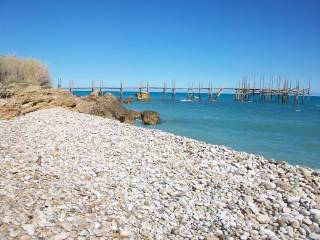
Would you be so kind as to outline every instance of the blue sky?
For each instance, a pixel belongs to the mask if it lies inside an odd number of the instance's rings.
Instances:
[[[196,84],[201,80],[205,86],[211,80],[215,86],[232,86],[245,75],[258,76],[264,74],[266,78],[272,75],[280,75],[295,81],[300,79],[305,86],[311,80],[313,90],[320,92],[320,0],[233,0],[210,1],[198,0],[160,0],[154,1],[126,0],[102,1],[88,0],[68,1],[0,0],[0,54],[15,54],[19,56],[39,58],[49,66],[54,80],[61,76],[66,84],[71,78],[76,85],[90,85],[92,80],[103,81],[109,85],[119,85],[120,81],[131,86],[150,81],[151,85],[162,85],[163,80],[170,82],[175,78],[178,86],[185,86],[192,81]]]

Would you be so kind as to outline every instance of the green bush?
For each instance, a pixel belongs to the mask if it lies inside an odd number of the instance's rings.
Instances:
[[[23,86],[34,85],[42,86],[46,87],[51,85],[51,79],[48,68],[38,60],[33,58],[27,59],[22,59],[15,56],[4,56],[0,55],[0,85],[8,86],[17,85]]]

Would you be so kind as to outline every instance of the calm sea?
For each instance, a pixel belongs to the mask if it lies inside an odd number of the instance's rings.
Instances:
[[[150,102],[135,102],[125,107],[139,111],[146,110],[152,110],[160,112],[161,122],[159,125],[151,127],[147,126],[144,127],[154,128],[204,141],[213,144],[221,144],[240,151],[262,155],[268,158],[278,160],[284,160],[295,165],[302,165],[320,169],[320,97],[311,96],[311,105],[306,104],[302,105],[270,103],[248,102],[247,103],[233,101],[233,95],[227,94],[222,94],[217,102],[208,102],[204,96],[201,101],[186,102],[180,101],[186,98],[186,93],[177,93],[175,101],[171,100],[170,93],[167,98],[163,98],[161,93],[152,93]],[[76,92],[77,95],[87,95],[89,92]],[[126,93],[125,96],[134,96],[134,93]]]

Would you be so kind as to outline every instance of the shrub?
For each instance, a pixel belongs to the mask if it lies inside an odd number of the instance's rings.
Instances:
[[[43,64],[39,60],[30,58],[31,59],[22,59],[15,56],[0,56],[0,84],[5,86],[18,85],[26,86],[28,85],[51,86],[51,79],[48,68]]]

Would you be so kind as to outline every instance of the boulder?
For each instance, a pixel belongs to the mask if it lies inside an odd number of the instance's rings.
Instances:
[[[135,119],[130,110],[125,109],[124,107],[119,101],[116,97],[111,94],[106,94],[106,95],[98,97],[94,99],[93,100],[92,96],[82,98],[82,100],[78,102],[78,103],[76,107],[77,111],[84,113],[100,116],[104,117],[118,120],[122,122],[133,124]]]
[[[59,97],[55,100],[55,105],[63,107],[72,108],[76,107],[78,102],[80,101],[76,98],[70,97],[61,97],[63,96]]]
[[[128,114],[132,116],[132,118],[137,119],[141,117],[141,113],[138,112],[134,110],[128,110]]]
[[[122,115],[120,117],[120,122],[128,123],[129,124],[133,124],[135,120],[136,119],[140,117],[140,113],[136,111],[132,110],[126,110],[126,112]]]
[[[141,114],[141,118],[144,124],[149,125],[155,125],[159,123],[160,121],[159,113],[154,111],[143,111]]]

